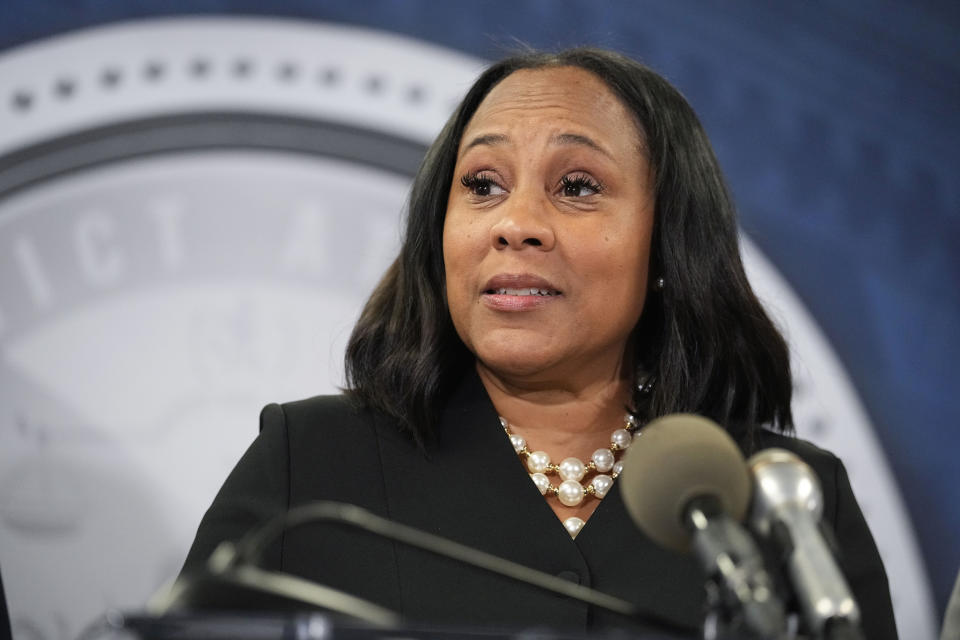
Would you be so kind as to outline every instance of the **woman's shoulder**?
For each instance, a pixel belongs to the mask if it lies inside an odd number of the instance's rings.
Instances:
[[[840,518],[849,517],[858,522],[862,521],[862,516],[858,506],[845,468],[841,460],[834,453],[811,442],[794,436],[770,431],[765,429],[759,430],[755,438],[755,450],[761,450],[775,447],[787,450],[795,454],[812,468],[820,483],[823,497],[823,515],[833,526],[838,526]]]
[[[791,435],[772,431],[765,428],[758,430],[755,436],[756,450],[771,448],[782,448],[792,452],[808,462],[826,462],[832,464],[836,463],[837,457],[831,452],[807,440]]]
[[[780,448],[794,453],[811,467],[816,473],[825,490],[833,489],[837,479],[837,474],[842,472],[842,464],[839,458],[832,452],[804,439],[791,435],[776,432],[766,429],[760,429],[755,435],[755,451],[772,448]]]
[[[348,396],[344,394],[319,395],[302,399],[280,403],[272,403],[265,406],[261,414],[271,420],[284,420],[288,427],[315,423],[319,421],[333,421],[338,424],[345,422],[356,422],[361,423],[370,419],[370,412],[365,410]]]
[[[290,442],[291,449],[298,445],[306,445],[322,441],[324,449],[336,448],[338,444],[360,447],[382,437],[395,438],[402,436],[399,426],[385,415],[366,406],[346,393],[334,395],[319,395],[289,402],[268,404],[262,410],[260,416],[260,430],[262,434],[272,431],[283,431]]]

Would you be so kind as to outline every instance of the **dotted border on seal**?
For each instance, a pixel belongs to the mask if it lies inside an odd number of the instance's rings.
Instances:
[[[159,86],[175,72],[190,80],[199,83],[212,79],[219,68],[225,68],[227,77],[238,83],[249,82],[263,66],[257,64],[252,56],[238,56],[219,66],[207,56],[191,56],[186,66],[152,59],[133,72],[114,65],[103,66],[95,75],[97,79],[94,89],[104,95],[110,95],[129,82],[141,82],[143,86]],[[368,96],[386,98],[396,91],[404,103],[414,106],[429,107],[434,96],[423,83],[399,85],[391,84],[383,74],[368,73],[354,80],[343,68],[333,65],[310,65],[287,59],[273,65],[264,72],[280,87],[290,87],[310,78],[320,90],[335,90],[355,81]],[[8,110],[24,117],[34,110],[41,99],[47,99],[60,104],[66,104],[87,87],[72,74],[61,73],[46,82],[47,91],[35,91],[22,87],[12,89],[5,100]],[[459,97],[445,100],[444,107],[453,108],[459,101]]]

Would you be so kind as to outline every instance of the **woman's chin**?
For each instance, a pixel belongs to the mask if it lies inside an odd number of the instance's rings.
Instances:
[[[522,352],[514,350],[506,350],[493,353],[478,353],[478,366],[499,378],[518,380],[528,379],[533,380],[551,376],[549,372],[559,370],[563,363],[556,358],[541,352]]]

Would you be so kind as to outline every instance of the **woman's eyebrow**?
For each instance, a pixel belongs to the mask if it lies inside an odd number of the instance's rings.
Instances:
[[[506,135],[500,134],[486,134],[478,136],[473,139],[465,146],[463,150],[466,151],[476,146],[480,145],[493,146],[505,143],[509,141],[509,139]]]

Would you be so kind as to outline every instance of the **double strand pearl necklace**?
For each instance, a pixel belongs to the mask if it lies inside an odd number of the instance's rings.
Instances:
[[[530,477],[542,495],[557,497],[562,504],[569,507],[576,507],[589,495],[599,500],[605,496],[622,470],[622,463],[617,457],[630,446],[639,423],[632,414],[626,414],[623,427],[617,429],[611,435],[608,448],[597,449],[586,464],[576,457],[568,457],[555,465],[545,451],[530,451],[524,438],[512,433],[508,421],[501,416],[499,420],[513,447],[530,473]],[[572,516],[563,521],[564,527],[574,539],[585,524],[580,517]],[[561,480],[560,485],[553,485],[547,474],[558,474]],[[585,476],[596,473],[585,487],[581,482]]]

